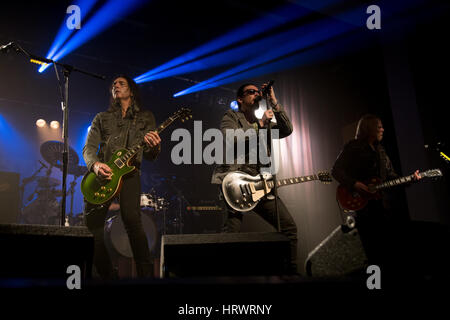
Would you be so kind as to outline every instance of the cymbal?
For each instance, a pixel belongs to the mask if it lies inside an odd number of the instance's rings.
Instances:
[[[40,152],[42,156],[47,162],[53,166],[62,168],[63,161],[62,156],[64,149],[64,143],[57,141],[47,141],[42,144],[40,148]],[[69,146],[69,156],[68,167],[70,172],[70,168],[75,168],[78,166],[79,158],[74,149]]]
[[[50,177],[42,176],[41,177],[37,177],[38,186],[42,188],[54,187],[60,185],[60,180]]]

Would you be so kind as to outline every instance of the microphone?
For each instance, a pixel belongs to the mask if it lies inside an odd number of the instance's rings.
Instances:
[[[268,84],[262,91],[262,95],[264,95],[264,96],[269,94],[270,90],[274,83],[274,80],[270,80]]]
[[[42,160],[38,160],[41,165],[46,168],[48,168],[47,165],[46,165],[42,162],[40,161]]]
[[[7,51],[9,47],[10,47],[14,46],[14,42],[11,42],[5,45],[0,46],[0,52],[5,51]]]

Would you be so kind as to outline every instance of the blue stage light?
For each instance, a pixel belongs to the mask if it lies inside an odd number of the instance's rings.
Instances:
[[[220,81],[229,77],[240,80],[245,79],[241,74],[246,74],[249,70],[289,57],[297,52],[308,50],[312,47],[316,46],[347,32],[359,28],[366,30],[366,21],[368,17],[366,12],[367,6],[360,6],[351,10],[330,16],[320,21],[296,29],[297,35],[288,41],[282,46],[277,47],[242,64],[175,94],[172,96],[176,97],[195,92],[218,86],[220,84],[229,83],[233,81]],[[410,9],[418,5],[422,0],[411,0],[408,4],[408,8],[402,5],[395,3],[389,3],[389,7],[383,10],[383,22],[387,23],[395,18],[393,14],[397,14],[403,10]],[[318,8],[312,3],[305,3],[302,1],[301,5],[316,9]]]
[[[84,163],[83,156],[82,158],[83,148],[85,144],[91,127],[91,122],[88,123],[83,124],[85,125],[81,125],[76,129],[74,137],[72,140],[72,146],[75,151],[79,156],[81,163]]]
[[[117,22],[121,18],[127,15],[146,2],[142,0],[130,0],[126,1],[120,0],[110,0],[101,8],[95,14],[69,41],[53,56],[53,60],[57,61],[65,56],[113,24]],[[46,69],[50,65],[46,65],[42,71]]]
[[[232,31],[197,48],[143,74],[133,79],[138,83],[150,81],[152,76],[158,73],[186,63],[231,45],[238,42],[252,37],[259,34],[306,15],[312,11],[293,3],[292,3],[282,7],[275,11],[251,22]],[[329,0],[323,2],[326,4],[331,1]]]
[[[253,78],[263,75],[313,63],[333,57],[336,57],[355,49],[370,45],[371,38],[364,37],[361,33],[357,33],[341,38],[335,39],[320,46],[315,47],[312,49],[293,55],[288,58],[269,63],[224,79],[213,82],[206,85],[196,91],[204,90],[235,82]],[[192,92],[188,91],[192,88],[189,88],[174,95],[174,97],[181,96]]]
[[[64,44],[69,37],[75,30],[69,30],[66,25],[67,16],[66,16],[60,28],[50,49],[46,57],[48,59],[52,59],[55,54],[60,47]],[[97,1],[98,0],[80,0],[73,3],[81,8],[81,17],[82,21],[88,15],[90,11]],[[38,70],[41,74],[45,70],[47,66],[43,65]]]
[[[328,40],[355,28],[355,26],[336,20],[325,19],[306,26],[300,27],[286,34],[295,35],[282,45],[277,46],[263,54],[251,59],[244,63],[226,71],[209,79],[199,83],[174,95],[176,97],[213,87],[211,84],[224,79],[246,71],[282,57],[318,44],[324,41]]]
[[[266,38],[259,40],[219,53],[170,69],[145,78],[141,78],[138,83],[156,80],[173,76],[216,67],[244,61],[258,53],[263,52],[275,47],[289,43],[294,39],[299,36],[299,33],[303,31],[304,27],[297,28]]]
[[[31,158],[32,156],[33,145],[23,134],[20,130],[15,129],[7,120],[4,116],[0,115],[0,157],[7,159],[24,159]],[[1,150],[4,150],[5,154],[2,154]],[[15,165],[17,164],[10,163],[10,165]]]

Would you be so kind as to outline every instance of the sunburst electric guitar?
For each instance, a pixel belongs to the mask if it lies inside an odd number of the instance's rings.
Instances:
[[[135,155],[146,145],[145,140],[142,140],[141,142],[128,149],[124,149],[116,150],[110,160],[106,163],[112,170],[111,180],[102,179],[92,172],[86,173],[81,182],[81,190],[85,200],[92,204],[100,205],[105,203],[113,198],[120,190],[123,176],[134,171],[136,167],[130,164]],[[186,108],[181,108],[159,126],[156,130],[157,133],[161,133],[166,128],[179,118],[182,121],[192,118],[191,110]]]
[[[382,197],[381,190],[403,184],[413,181],[414,174],[407,176],[398,178],[381,183],[380,178],[373,178],[365,183],[369,189],[369,193],[365,192],[359,192],[355,190],[351,190],[341,185],[338,186],[336,193],[336,197],[341,207],[346,210],[355,211],[359,210],[365,207],[370,199],[379,199]],[[434,169],[423,172],[419,172],[419,176],[422,178],[437,178],[442,176],[442,173],[440,169]]]
[[[258,202],[269,194],[274,187],[274,183],[270,174],[262,178],[260,175],[252,176],[243,172],[235,171],[227,174],[224,178],[222,184],[222,190],[225,200],[231,208],[244,213],[250,211],[257,206]],[[319,180],[324,183],[330,183],[332,180],[328,172],[319,172],[318,174],[277,180],[277,187],[281,187],[293,184],[301,183]]]

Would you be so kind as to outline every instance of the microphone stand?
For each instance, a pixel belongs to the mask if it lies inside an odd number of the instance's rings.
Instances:
[[[103,80],[107,77],[82,70],[70,65],[60,63],[56,61],[30,54],[17,44],[13,44],[17,52],[21,52],[30,58],[30,62],[41,64],[53,64],[58,81],[58,86],[61,97],[61,105],[63,113],[63,140],[64,144],[63,151],[63,181],[62,190],[63,194],[62,197],[60,221],[60,226],[64,226],[65,221],[67,185],[67,180],[69,155],[68,136],[69,110],[68,103],[69,81],[70,74],[74,71],[79,72]],[[63,85],[61,83],[58,71],[56,65],[57,65],[63,68],[64,81]],[[64,94],[62,89],[64,84]]]
[[[272,175],[272,180],[274,185],[273,187],[273,191],[275,199],[275,214],[277,222],[277,231],[281,233],[280,220],[280,219],[278,211],[278,205],[277,182],[275,170],[273,174]],[[272,165],[272,157],[271,159],[272,143],[271,123],[271,119],[268,124],[268,137],[267,150],[267,154],[269,158],[270,164],[270,168]],[[268,94],[265,95],[266,106],[267,110],[268,110],[272,109],[269,100]]]

